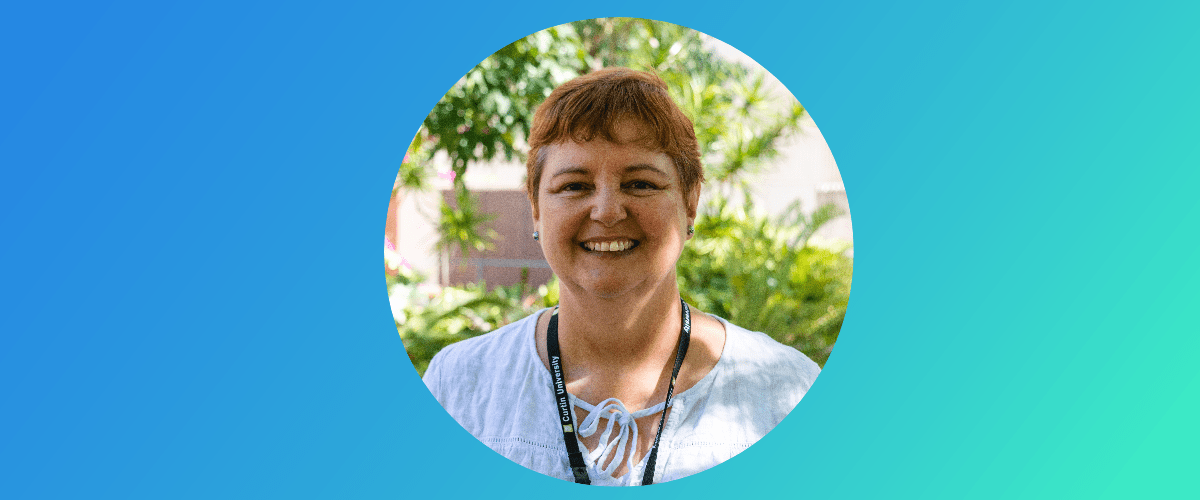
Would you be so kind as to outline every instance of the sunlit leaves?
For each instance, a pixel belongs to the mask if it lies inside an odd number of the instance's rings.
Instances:
[[[462,255],[467,255],[471,250],[482,251],[494,247],[492,240],[497,236],[496,231],[489,229],[480,235],[479,228],[485,223],[495,218],[494,214],[483,213],[478,210],[475,196],[464,189],[456,191],[456,205],[444,204],[441,209],[441,215],[438,225],[438,232],[441,236],[436,246],[439,250],[446,251],[453,247],[457,246]]]
[[[735,207],[719,196],[712,201],[696,224],[697,235],[685,248],[677,267],[681,291],[686,299],[701,309],[725,318],[742,327],[768,333],[781,342],[795,347],[823,366],[837,337],[848,303],[852,265],[851,259],[836,251],[804,245],[809,236],[838,212],[831,205],[819,208],[812,218],[805,218],[796,205],[783,216],[774,220],[754,215],[743,207]]]
[[[398,330],[410,359],[419,374],[423,374],[433,356],[447,345],[486,333],[524,317],[538,310],[556,305],[558,301],[557,279],[530,291],[525,283],[488,290],[482,282],[461,287],[443,287],[423,283],[424,277],[408,269],[389,279],[389,291]]]

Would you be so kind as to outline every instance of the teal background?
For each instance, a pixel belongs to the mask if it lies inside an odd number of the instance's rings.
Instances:
[[[553,3],[351,4],[210,2],[184,6],[132,1],[10,3],[0,16],[0,381],[0,498],[411,498],[433,495],[723,496],[733,494],[838,498],[1196,498],[1200,378],[1196,373],[1198,242],[1197,7],[1183,2],[1017,2],[971,6],[955,2],[803,2],[768,7],[717,2],[607,2],[602,6]],[[695,28],[735,46],[773,72],[813,114],[839,163],[853,211],[856,270],[850,309],[837,349],[802,405],[762,442],[715,470],[648,489],[587,489],[530,473],[490,452],[449,419],[416,378],[392,325],[380,270],[380,234],[393,178],[408,141],[437,99],[471,66],[517,37],[565,21],[613,15],[655,18]]]

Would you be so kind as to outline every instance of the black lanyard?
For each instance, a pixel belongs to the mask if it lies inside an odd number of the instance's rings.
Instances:
[[[550,319],[547,335],[547,352],[554,379],[553,389],[556,398],[571,470],[573,474],[575,482],[582,484],[590,484],[585,462],[575,435],[571,406],[564,380],[558,336],[558,316],[556,311]],[[690,312],[686,303],[681,298],[681,330],[679,344],[662,414],[652,448],[649,455],[643,478],[642,485],[652,485],[659,442],[664,428],[667,410],[671,404],[676,379],[687,351],[690,338]],[[632,443],[636,450],[637,443]],[[636,421],[631,425],[637,425]]]

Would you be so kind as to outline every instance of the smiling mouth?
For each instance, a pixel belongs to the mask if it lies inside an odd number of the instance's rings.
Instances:
[[[584,249],[591,252],[621,252],[633,249],[640,245],[640,242],[633,240],[617,240],[619,241],[601,242],[584,242],[579,245]]]

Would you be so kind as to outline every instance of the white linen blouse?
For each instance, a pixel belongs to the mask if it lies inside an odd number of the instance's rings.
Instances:
[[[492,332],[447,346],[433,358],[423,380],[436,399],[466,430],[497,453],[531,470],[569,481],[573,481],[554,395],[552,377],[537,355],[535,327],[543,310]],[[768,433],[797,405],[819,373],[819,367],[799,351],[779,343],[762,333],[750,332],[719,317],[727,334],[721,358],[712,370],[690,389],[676,394],[663,431],[655,469],[655,484],[702,472],[738,454]],[[571,396],[573,404],[590,412],[582,424],[575,422],[580,435],[588,436],[598,428],[609,429],[599,442],[606,443],[611,432],[633,438],[633,418],[662,411],[662,403],[650,408],[627,409],[613,398],[594,405]],[[646,460],[630,466],[631,473],[615,479],[610,474],[622,459],[624,445],[617,446],[618,437],[592,451],[580,443],[593,485],[640,485]],[[601,464],[609,462],[609,454],[615,454],[606,473]],[[594,411],[596,405],[614,412]]]

